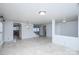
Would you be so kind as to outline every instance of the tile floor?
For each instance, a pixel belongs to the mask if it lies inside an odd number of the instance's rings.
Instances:
[[[71,49],[65,47],[52,43],[52,40],[49,38],[42,37],[40,38],[35,38],[20,40],[15,41],[17,42],[12,42],[4,43],[2,46],[2,48],[0,48],[0,55],[78,55],[79,53],[79,52],[71,50]]]

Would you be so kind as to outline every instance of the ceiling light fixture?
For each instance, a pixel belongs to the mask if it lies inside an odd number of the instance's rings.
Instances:
[[[46,11],[39,11],[39,15],[46,15]]]
[[[62,20],[63,23],[67,22],[65,21],[67,20]]]
[[[62,21],[63,23],[67,22],[66,19],[66,17],[64,17]]]

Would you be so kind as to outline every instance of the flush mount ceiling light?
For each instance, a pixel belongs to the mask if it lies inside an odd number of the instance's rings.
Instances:
[[[39,11],[39,13],[38,11],[39,15],[46,15],[46,11]]]
[[[67,20],[62,20],[63,23],[67,22],[65,21]]]
[[[67,22],[65,16],[64,19],[62,21],[63,23]]]

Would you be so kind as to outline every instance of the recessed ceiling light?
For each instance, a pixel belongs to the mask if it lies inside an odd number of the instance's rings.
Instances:
[[[62,20],[63,23],[67,22],[65,21],[67,20]]]
[[[39,15],[46,15],[46,11],[39,11]]]

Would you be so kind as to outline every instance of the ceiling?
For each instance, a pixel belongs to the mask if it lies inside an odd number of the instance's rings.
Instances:
[[[75,19],[73,20],[77,19],[77,14],[78,16],[77,12],[78,14],[78,4],[74,3],[1,3],[0,6],[0,13],[1,17],[3,15],[5,18],[5,20],[11,20],[20,21],[33,23],[38,24],[48,23],[52,21],[51,20],[55,19],[56,21],[60,21],[64,19],[65,18],[67,20],[71,20]],[[39,11],[46,11],[46,15],[42,15],[44,16],[38,14]]]
[[[78,15],[76,16],[63,18],[62,19],[58,19],[57,18],[56,23],[63,23],[63,21],[69,22],[74,21],[78,21]]]

